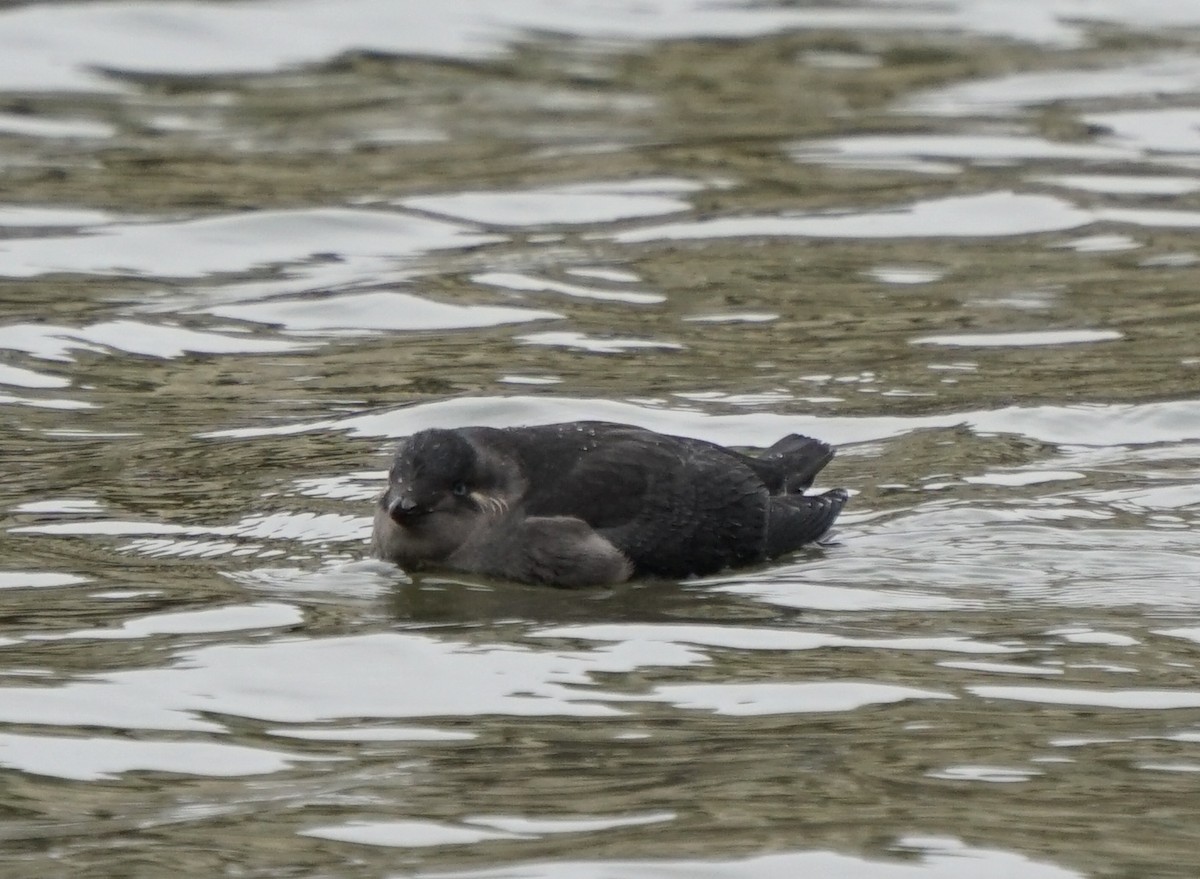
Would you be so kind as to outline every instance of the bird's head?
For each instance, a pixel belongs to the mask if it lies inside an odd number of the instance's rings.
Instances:
[[[447,517],[474,517],[480,514],[501,514],[508,508],[514,488],[513,463],[489,449],[480,450],[460,430],[430,429],[415,434],[400,443],[389,472],[387,489],[378,503],[393,522],[405,528],[419,530]]]
[[[464,430],[432,429],[421,431],[401,441],[389,471],[387,488],[379,499],[373,535],[374,550],[378,556],[408,566],[444,560],[467,545],[519,501],[525,485],[520,464],[503,443],[493,442],[482,429]]]

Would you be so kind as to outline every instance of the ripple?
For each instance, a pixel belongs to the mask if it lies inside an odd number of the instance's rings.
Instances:
[[[365,635],[209,646],[180,653],[170,667],[94,673],[54,687],[0,687],[0,721],[145,730],[221,731],[225,727],[210,718],[224,714],[266,721],[307,724],[342,720],[495,715],[603,717],[620,716],[622,712],[599,701],[628,699],[596,688],[591,675],[655,667],[689,666],[704,659],[692,649],[664,643],[614,644],[588,651],[533,650],[517,646],[468,644],[422,634],[381,633]]]
[[[357,471],[339,476],[319,477],[295,480],[296,491],[303,496],[355,501],[365,501],[370,500],[380,493],[388,472],[382,470],[377,471]]]
[[[259,303],[221,306],[205,309],[211,314],[232,319],[276,325],[288,332],[305,333],[344,331],[377,333],[390,330],[419,331],[489,327],[507,324],[561,318],[559,313],[524,308],[489,305],[462,305],[436,302],[409,294],[392,292],[373,292],[300,299],[275,299]]]
[[[407,848],[428,846],[469,844],[492,839],[533,839],[549,835],[568,833],[589,833],[617,828],[659,823],[675,819],[674,813],[654,813],[646,815],[611,817],[535,818],[507,816],[476,816],[465,818],[462,823],[453,825],[436,822],[409,820],[355,821],[301,831],[301,835],[361,844]]]
[[[991,783],[1011,783],[1027,781],[1043,774],[1037,770],[989,766],[969,765],[947,767],[941,770],[927,773],[928,777],[947,780],[962,781],[979,781]]]
[[[407,848],[472,844],[487,840],[530,838],[524,835],[483,828],[416,820],[392,821],[352,821],[344,824],[321,826],[299,831],[299,835],[329,840],[367,845]]]
[[[673,812],[653,812],[655,813],[614,816],[529,817],[525,816],[472,816],[464,819],[465,823],[490,827],[508,832],[538,836],[565,833],[589,833],[605,830],[662,823],[675,820],[678,816]]]
[[[1101,690],[1097,689],[1020,686],[989,686],[979,685],[967,687],[968,691],[979,697],[987,699],[998,699],[1065,706],[1082,706],[1128,710],[1170,710],[1200,707],[1200,691],[1157,689],[1122,689]]]
[[[1115,330],[1050,330],[1046,331],[985,333],[941,335],[920,337],[912,340],[913,344],[922,344],[961,347],[1024,347],[1075,344],[1111,341],[1123,338],[1123,334]]]
[[[0,206],[0,226],[16,228],[59,227],[82,227],[106,224],[115,221],[115,216],[107,212],[83,208],[13,205]]]
[[[714,589],[731,594],[752,596],[757,599],[777,606],[832,611],[858,611],[899,610],[944,611],[964,608],[962,599],[910,589],[891,590],[812,583],[802,580],[809,565],[807,563],[777,569],[771,578],[744,578],[746,582],[739,582],[739,578],[722,578],[711,582]]]
[[[744,716],[802,713],[846,712],[874,705],[890,704],[909,700],[956,699],[952,694],[901,686],[853,681],[819,681],[796,683],[771,682],[767,683],[684,684],[661,685],[653,689],[651,699],[665,701],[678,708],[709,710],[721,715]]]
[[[1092,174],[1070,174],[1066,175],[1050,175],[1032,178],[1035,182],[1099,194],[1116,195],[1146,195],[1157,196],[1184,195],[1200,191],[1200,178],[1138,175]]]
[[[913,285],[931,283],[942,279],[946,275],[946,270],[941,268],[928,266],[882,265],[873,268],[863,273],[881,283],[900,285]]]
[[[326,727],[302,728],[298,727],[269,729],[265,732],[270,735],[314,741],[363,743],[370,742],[438,742],[471,741],[479,738],[476,732],[444,730],[421,727],[370,726],[355,726],[350,728]]]
[[[1064,674],[1063,668],[1055,666],[1039,666],[1011,663],[984,662],[972,660],[944,660],[937,663],[939,667],[950,668],[994,674],[1027,676],[1034,675],[1056,676]]]
[[[825,851],[801,851],[718,859],[576,860],[544,861],[458,872],[417,873],[429,879],[598,879],[697,879],[780,879],[784,877],[853,877],[857,879],[956,879],[967,876],[989,879],[1018,876],[1022,879],[1084,879],[1085,874],[1004,850],[975,848],[953,840],[916,838],[901,843],[915,855],[899,860],[877,860]]]
[[[640,228],[614,235],[614,240],[623,243],[642,243],[655,241],[750,237],[881,238],[912,238],[916,237],[959,238],[1023,235],[1071,229],[1095,222],[1095,217],[1089,212],[1054,196],[992,192],[927,200],[882,211],[862,212],[847,211],[793,215],[722,217]]]
[[[282,513],[252,514],[234,525],[205,527],[180,525],[172,523],[105,519],[48,522],[11,527],[8,532],[62,537],[81,536],[137,538],[120,547],[125,551],[156,558],[214,558],[222,556],[258,555],[263,558],[285,552],[278,549],[265,549],[261,541],[295,541],[321,546],[331,543],[361,543],[369,537],[372,525],[371,517],[344,514]]]
[[[16,324],[0,327],[0,348],[23,351],[44,359],[66,361],[72,360],[71,352],[78,350],[101,353],[108,349],[120,350],[127,353],[166,359],[178,358],[190,353],[211,354],[264,354],[297,350],[307,347],[300,343],[262,338],[245,334],[230,334],[186,329],[182,327],[128,320],[117,320],[76,328],[54,325]]]
[[[319,514],[307,512],[292,513],[281,512],[270,514],[256,514],[248,516],[233,526],[210,529],[207,533],[235,535],[254,538],[311,541],[352,541],[363,540],[370,525],[367,517],[333,513]]]
[[[1080,253],[1111,253],[1141,248],[1142,244],[1128,235],[1091,235],[1063,242],[1059,247],[1073,250]]]
[[[532,345],[569,348],[599,354],[618,354],[639,349],[679,350],[684,347],[677,343],[659,340],[615,337],[598,337],[575,331],[550,331],[519,336],[516,340]]]
[[[1083,118],[1088,124],[1110,131],[1112,137],[1117,143],[1124,144],[1143,152],[1180,153],[1200,153],[1200,108],[1156,108],[1145,110],[1132,110],[1087,114]]]
[[[30,640],[106,639],[136,639],[162,635],[209,634],[296,626],[304,620],[303,612],[295,606],[275,603],[260,603],[240,606],[150,615],[126,621],[117,628],[92,628],[57,634],[41,634],[29,636]]]
[[[0,571],[0,589],[55,588],[75,586],[90,582],[90,578],[72,574],[44,571],[10,571]]]
[[[16,405],[55,410],[80,410],[97,408],[96,405],[88,402],[65,399],[35,398],[22,397],[14,395],[0,394],[0,404],[7,405]]]
[[[225,778],[268,774],[285,770],[312,757],[238,745],[204,742],[138,740],[93,736],[24,735],[0,732],[0,766],[32,774],[79,781],[97,781],[112,778],[125,772],[144,771]]]
[[[1011,471],[982,474],[978,476],[967,476],[962,480],[969,484],[975,484],[1008,487],[1022,487],[1030,485],[1038,485],[1051,482],[1072,481],[1086,479],[1086,474],[1075,471],[1041,470],[1034,471]]]
[[[832,634],[760,627],[747,628],[726,626],[630,624],[568,626],[538,630],[531,633],[535,637],[591,640],[635,644],[691,644],[741,650],[804,650],[834,648],[866,648],[905,651],[909,650],[964,653],[1004,653],[1021,652],[1018,648],[997,645],[959,637],[890,638],[877,639],[847,637]]]
[[[1164,55],[1153,60],[1123,66],[1089,70],[1053,70],[1022,73],[960,83],[915,94],[904,100],[898,109],[913,114],[944,116],[1009,115],[1022,108],[1050,104],[1055,102],[1142,96],[1150,97],[1192,93],[1200,89],[1200,59],[1191,54]],[[1154,6],[1160,10],[1168,8],[1169,3]],[[1179,10],[1188,4],[1174,4]]]
[[[0,113],[0,134],[29,138],[101,140],[113,137],[117,130],[112,124],[91,119],[52,117],[24,114]]]
[[[661,294],[627,290],[603,290],[583,285],[562,283],[525,274],[508,272],[488,272],[474,275],[470,278],[473,282],[519,292],[545,292],[562,294],[570,297],[603,301],[613,301],[634,304],[656,304],[666,301],[666,297]]]
[[[333,59],[351,52],[363,50],[393,55],[478,60],[505,54],[511,43],[530,33],[556,33],[601,40],[643,44],[651,40],[709,37],[731,38],[767,34],[795,28],[975,29],[979,17],[987,32],[1010,33],[1017,23],[1016,37],[1042,39],[1076,33],[1047,13],[1037,16],[1037,26],[1030,30],[1031,16],[964,15],[960,10],[891,10],[874,5],[848,9],[716,6],[697,0],[655,0],[633,4],[561,3],[527,0],[499,5],[460,0],[422,8],[373,0],[346,0],[335,9],[319,0],[296,0],[287,4],[248,2],[232,6],[201,3],[70,3],[16,8],[0,14],[0,88],[11,91],[115,92],[123,89],[121,82],[104,76],[102,71],[195,75],[265,73]]]
[[[677,196],[705,189],[707,184],[674,178],[643,178],[634,180],[599,183],[583,183],[526,190],[462,192],[407,198],[397,202],[403,207],[490,225],[519,227],[545,225],[596,224],[683,211],[690,208],[689,202]]]
[[[1118,633],[1104,632],[1079,628],[1048,630],[1047,635],[1057,636],[1070,643],[1089,644],[1099,644],[1118,647],[1127,647],[1134,646],[1140,643],[1136,638]]]
[[[483,234],[456,224],[381,210],[328,208],[320,209],[262,211],[171,222],[126,222],[97,227],[80,236],[9,239],[0,251],[0,276],[22,278],[60,272],[104,275],[147,275],[184,278],[242,271],[284,263],[304,261],[320,254],[336,253],[343,257],[376,257],[394,261],[433,250],[471,246],[498,240],[497,236]]]
[[[911,157],[953,158],[965,160],[972,164],[992,164],[998,161],[1043,160],[1120,161],[1136,158],[1139,152],[1132,149],[1084,143],[1055,142],[1032,136],[970,135],[898,135],[862,136],[799,143],[791,148],[791,155],[798,161],[859,164],[864,160],[875,158],[889,159]]]
[[[684,322],[724,324],[732,324],[747,323],[752,324],[773,322],[779,319],[780,315],[774,312],[728,312],[722,313],[701,314],[684,317]]]
[[[1200,400],[1180,400],[1139,404],[1011,406],[988,410],[963,411],[929,416],[869,416],[865,417],[793,415],[756,411],[727,415],[714,415],[692,409],[644,406],[609,399],[538,396],[472,397],[463,396],[364,415],[267,427],[235,428],[201,435],[210,438],[239,438],[284,435],[319,430],[346,430],[359,437],[402,437],[430,427],[537,425],[576,420],[607,420],[637,425],[662,432],[710,440],[721,444],[755,448],[791,432],[814,435],[834,444],[855,443],[900,436],[920,429],[966,425],[977,432],[1021,435],[1051,443],[1094,447],[1176,442],[1200,438]]]
[[[0,364],[0,384],[30,388],[61,388],[69,386],[71,382],[67,379],[57,376],[47,375],[23,368]]]

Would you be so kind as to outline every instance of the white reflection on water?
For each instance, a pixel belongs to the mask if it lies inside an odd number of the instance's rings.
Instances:
[[[531,834],[584,833],[617,828],[663,823],[674,820],[677,814],[671,812],[652,812],[654,813],[613,816],[576,816],[566,817],[558,815],[552,817],[500,816],[478,815],[465,818],[464,823],[491,827],[513,833]]]
[[[418,873],[424,879],[651,879],[786,879],[801,877],[823,877],[827,879],[1014,879],[1084,879],[1084,874],[1002,850],[974,848],[954,840],[935,838],[913,838],[900,841],[899,850],[919,855],[891,861],[874,860],[826,851],[798,851],[730,859],[674,860],[670,859],[636,860],[547,861],[461,872]]]
[[[1127,235],[1104,235],[1092,235],[1066,241],[1056,246],[1082,253],[1109,253],[1137,249],[1144,245]]]
[[[1200,211],[1133,208],[1082,208],[1057,197],[1007,191],[929,199],[878,211],[831,211],[820,213],[734,216],[694,220],[635,229],[611,235],[614,240],[625,243],[764,237],[833,238],[964,238],[1023,235],[1070,230],[1098,223],[1115,223],[1139,226],[1189,229],[1200,227]],[[1102,239],[1111,243],[1112,235]]]
[[[1101,128],[1110,130],[1116,143],[1131,146],[1143,151],[1167,153],[1200,153],[1200,108],[1159,108],[1144,110],[1133,110],[1088,114],[1083,117],[1084,121]]]
[[[1130,710],[1169,710],[1200,707],[1200,691],[1173,689],[1093,689],[1064,687],[975,685],[968,687],[968,691],[979,697],[989,699],[1001,699],[1064,706],[1082,706]]]
[[[95,408],[95,404],[82,401],[63,399],[35,398],[4,394],[0,394],[0,404],[26,406],[36,408],[67,410],[78,410]]]
[[[1056,197],[1003,191],[923,200],[907,205],[871,212],[848,211],[800,214],[761,215],[704,219],[641,228],[613,235],[614,240],[623,243],[740,237],[890,238],[930,237],[950,238],[1022,235],[1076,228],[1097,221],[1093,213]]]
[[[1067,174],[1063,175],[1047,175],[1032,178],[1035,182],[1094,193],[1112,195],[1183,195],[1200,191],[1200,178],[1195,177],[1101,174]]]
[[[226,536],[266,539],[282,539],[314,542],[335,541],[360,541],[369,535],[371,524],[369,517],[334,513],[318,514],[308,512],[292,513],[281,512],[269,514],[251,514],[232,526],[187,526],[163,522],[106,519],[52,522],[8,528],[11,533],[35,533],[53,535],[85,535],[128,536],[175,535],[195,537]]]
[[[410,197],[397,202],[400,206],[478,223],[505,226],[522,226],[605,223],[632,218],[651,216],[688,210],[690,203],[679,196],[703,189],[706,185],[696,181],[668,178],[643,178],[634,180],[605,183],[583,183],[524,190],[459,192],[437,195]]]
[[[397,330],[419,331],[489,327],[512,323],[561,318],[559,313],[527,308],[491,305],[463,305],[433,301],[405,293],[379,291],[299,299],[276,299],[248,304],[225,305],[207,309],[213,315],[240,320],[278,325],[288,332],[303,333],[345,331],[369,333]]]
[[[497,56],[523,34],[531,32],[568,34],[606,40],[639,41],[707,36],[744,37],[796,28],[929,29],[1004,34],[1029,40],[1077,43],[1082,31],[1070,19],[1093,18],[1144,23],[1144,16],[1092,3],[1080,14],[1077,0],[1059,0],[1048,6],[1036,0],[1006,3],[1001,15],[988,0],[970,0],[929,8],[861,3],[840,8],[715,5],[697,0],[648,0],[616,3],[521,0],[498,5],[481,0],[452,0],[432,6],[416,6],[384,0],[346,0],[333,6],[320,0],[295,0],[286,4],[259,1],[235,4],[207,3],[96,2],[22,6],[0,14],[0,89],[27,91],[121,91],[124,85],[101,74],[103,70],[189,74],[261,73],[328,60],[355,50],[470,60]],[[1195,23],[1198,16],[1182,2],[1169,19]]]
[[[487,840],[504,839],[529,839],[526,835],[481,827],[445,824],[431,821],[409,820],[405,821],[353,821],[338,825],[320,826],[300,831],[299,835],[363,845],[385,846],[403,848],[473,844]]]
[[[677,350],[683,348],[680,344],[661,340],[620,337],[599,337],[576,331],[548,331],[518,336],[516,340],[531,345],[569,348],[599,354],[616,354],[638,349],[654,349]]]
[[[1017,487],[1042,484],[1052,482],[1082,480],[1087,478],[1085,474],[1075,471],[1045,470],[991,472],[975,476],[967,476],[962,480],[969,484],[975,484],[996,486]]]
[[[554,281],[526,274],[509,272],[487,272],[474,275],[470,279],[476,283],[519,292],[540,292],[557,293],[571,297],[604,301],[626,302],[632,304],[654,304],[666,301],[665,295],[632,290],[612,290]]]
[[[1009,115],[1022,108],[1062,101],[1141,96],[1149,97],[1191,93],[1200,89],[1200,59],[1191,54],[1171,54],[1148,61],[1113,68],[1024,72],[990,79],[968,81],[911,95],[900,104],[900,109],[913,114],[954,116]],[[1180,0],[1175,4],[1155,4],[1156,8],[1192,6],[1191,15],[1200,16],[1191,0]],[[1132,11],[1130,4],[1115,0],[1115,4]],[[1146,3],[1142,9],[1155,8]]]
[[[956,334],[920,337],[912,340],[913,344],[922,344],[963,347],[1022,347],[1089,343],[1116,340],[1124,337],[1121,332],[1113,330],[1045,330],[1047,331]]]
[[[978,781],[992,783],[1015,783],[1029,780],[1042,774],[1035,770],[1004,767],[969,765],[947,767],[941,770],[927,773],[928,777],[956,781]]]
[[[712,36],[745,37],[792,29],[925,30],[1007,36],[1032,41],[1078,46],[1088,33],[1079,23],[1099,21],[1130,26],[1197,26],[1200,16],[1191,0],[1166,0],[1132,5],[1122,0],[961,0],[934,7],[893,3],[862,2],[833,7],[796,7],[717,5],[694,0],[646,0],[616,3],[521,0],[498,5],[481,0],[451,0],[430,7],[381,0],[347,0],[334,6],[319,0],[297,0],[284,4],[259,1],[233,5],[216,3],[96,2],[21,6],[0,14],[0,88],[11,90],[121,91],[123,85],[99,73],[105,69],[174,74],[218,74],[266,72],[328,60],[354,50],[471,60],[495,56],[526,32],[557,33],[607,40],[638,41]]]
[[[491,839],[533,839],[548,835],[570,833],[589,833],[629,826],[640,826],[673,820],[675,813],[651,813],[651,814],[614,817],[534,818],[514,816],[474,816],[463,819],[462,824],[450,825],[436,822],[411,820],[391,821],[352,821],[344,824],[319,827],[301,831],[301,835],[361,844],[406,848],[427,846],[468,844]]]
[[[267,774],[290,768],[295,763],[318,758],[238,745],[211,742],[139,740],[92,736],[26,735],[0,732],[0,766],[33,774],[80,781],[96,781],[133,771],[150,771],[199,776],[232,777]]]
[[[0,113],[0,134],[30,138],[100,140],[113,137],[118,129],[110,123],[83,118],[41,117],[25,114]]]
[[[937,663],[938,667],[951,668],[993,674],[1027,676],[1059,676],[1064,674],[1063,667],[1043,665],[1038,666],[1025,664],[1009,663],[985,662],[973,660],[944,660]]]
[[[81,227],[99,225],[115,221],[115,216],[107,212],[93,209],[53,206],[2,205],[0,209],[0,226],[19,228],[52,227]],[[0,132],[4,123],[0,120]]]
[[[0,364],[0,384],[30,388],[62,388],[71,385],[70,380],[56,376],[48,375],[23,368]]]
[[[134,639],[162,635],[201,634],[253,630],[295,626],[304,620],[303,612],[296,606],[266,602],[258,604],[152,615],[128,620],[116,628],[92,628],[63,633],[30,635],[30,640],[96,639]]]
[[[607,642],[654,644],[688,644],[740,650],[801,650],[837,648],[883,649],[893,651],[925,651],[976,654],[1021,652],[1019,648],[987,643],[961,637],[861,638],[842,636],[830,633],[754,627],[686,625],[622,624],[569,625],[531,632],[534,637],[573,639]]]
[[[0,589],[53,588],[79,585],[90,582],[90,578],[77,575],[44,571],[23,571],[5,570],[0,572]]]
[[[930,283],[940,280],[946,275],[946,269],[941,267],[909,265],[881,265],[868,270],[864,274],[882,283],[900,285],[910,285]]]
[[[991,163],[998,161],[1043,160],[1118,161],[1134,159],[1140,154],[1136,149],[1075,142],[1056,142],[1033,136],[948,134],[944,135],[904,135],[890,134],[886,136],[862,136],[798,143],[791,148],[791,155],[798,160],[839,163],[844,161],[856,163],[869,158],[924,157],[960,159],[971,164]]]
[[[935,584],[940,593],[1000,604],[1020,599],[1065,606],[1195,608],[1200,600],[1195,585],[1200,540],[1192,528],[1168,529],[1101,527],[1083,492],[1076,509],[1059,507],[1056,518],[1041,518],[1039,508],[1063,501],[1049,494],[1027,502],[984,507],[950,504],[942,508],[932,502],[890,519],[873,522],[870,529],[856,533],[847,541],[854,551],[832,551],[808,562],[807,576],[830,585],[853,586],[877,577],[886,566],[889,587],[925,591]]]
[[[433,250],[474,245],[500,239],[456,224],[391,211],[338,208],[275,210],[170,222],[127,222],[98,227],[82,236],[10,239],[0,251],[0,277],[30,277],[56,272],[174,277],[200,277],[306,260],[318,254],[337,253],[341,258],[371,257],[395,260]]]
[[[265,338],[239,333],[221,333],[129,320],[115,320],[76,328],[50,324],[12,324],[0,327],[0,349],[22,351],[43,359],[65,361],[73,360],[71,352],[76,350],[103,353],[107,347],[127,353],[170,359],[181,357],[188,353],[226,354],[278,353],[306,348],[302,343]]]
[[[767,412],[747,412],[734,415],[713,415],[693,409],[653,407],[599,398],[508,396],[504,397],[457,397],[377,413],[303,423],[215,431],[204,436],[232,438],[283,435],[318,430],[345,430],[362,437],[402,437],[430,427],[533,425],[576,420],[608,420],[632,424],[672,434],[696,437],[728,445],[762,448],[791,432],[816,436],[835,444],[856,443],[899,436],[922,428],[968,426],[980,433],[1017,434],[1051,443],[1085,446],[1112,446],[1175,442],[1200,438],[1200,400],[1177,400],[1155,403],[1012,406],[997,409],[912,417],[884,416],[865,417],[789,415]]]
[[[831,611],[946,611],[971,607],[971,602],[962,598],[921,591],[917,588],[891,589],[868,588],[852,585],[840,586],[814,582],[808,560],[793,565],[776,567],[769,577],[751,575],[727,576],[707,581],[713,589],[730,594],[750,596],[776,606]]]
[[[648,698],[667,702],[677,708],[708,710],[728,716],[746,716],[801,713],[846,712],[875,705],[889,704],[911,700],[947,700],[957,698],[949,693],[871,682],[840,680],[836,681],[692,684],[671,684],[656,686]]]
[[[400,718],[489,715],[607,717],[624,713],[602,701],[624,698],[596,688],[592,676],[599,672],[629,672],[640,668],[689,666],[707,661],[695,648],[660,642],[618,643],[587,650],[537,650],[511,645],[473,645],[421,634],[383,632],[365,635],[209,646],[179,653],[175,663],[166,667],[91,674],[55,687],[0,687],[0,720],[16,723],[169,730],[222,731],[222,723],[201,718],[228,715],[274,722],[307,723],[366,718]]]
[[[280,737],[329,742],[438,742],[471,741],[478,737],[476,732],[445,730],[421,727],[371,726],[357,725],[348,727],[297,727],[277,728],[266,730],[267,734]]]

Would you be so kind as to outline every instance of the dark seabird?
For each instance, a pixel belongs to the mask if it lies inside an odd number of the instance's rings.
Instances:
[[[803,493],[835,452],[827,443],[800,435],[789,435],[754,457],[703,440],[667,435],[634,426],[602,422],[574,422],[541,426],[500,429],[480,427],[423,430],[401,441],[375,515],[373,552],[406,568],[438,567],[519,581],[567,586],[610,584],[641,576],[680,578],[761,562],[825,537],[849,496],[842,488],[811,496]]]

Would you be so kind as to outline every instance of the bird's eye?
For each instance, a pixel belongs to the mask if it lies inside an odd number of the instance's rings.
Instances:
[[[467,485],[461,480],[455,482],[452,486],[452,493],[456,496],[465,496],[467,493]]]

